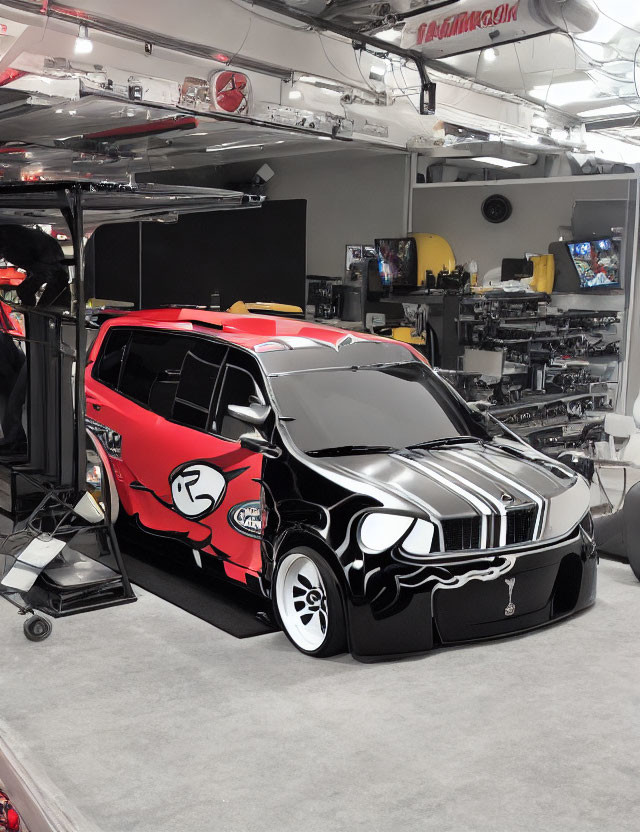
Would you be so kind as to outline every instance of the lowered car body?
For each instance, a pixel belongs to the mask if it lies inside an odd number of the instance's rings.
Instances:
[[[87,401],[91,427],[104,448],[122,506],[147,531],[183,540],[203,566],[220,562],[227,576],[273,599],[276,618],[288,637],[303,652],[321,657],[348,648],[356,658],[367,661],[427,651],[436,646],[497,637],[532,629],[588,607],[595,600],[596,562],[586,482],[573,471],[540,454],[472,411],[411,347],[385,339],[279,318],[169,309],[132,313],[105,323],[91,353],[87,376]]]

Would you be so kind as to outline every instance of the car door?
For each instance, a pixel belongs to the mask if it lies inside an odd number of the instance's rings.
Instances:
[[[224,562],[227,574],[240,580],[246,580],[246,574],[259,574],[262,570],[262,537],[264,518],[264,503],[261,483],[264,459],[262,455],[242,447],[240,442],[242,435],[260,430],[234,417],[228,412],[231,405],[249,408],[252,403],[267,403],[266,392],[260,371],[255,358],[241,349],[230,346],[221,374],[212,415],[211,431],[220,439],[218,466],[224,471],[238,475],[229,480],[227,490],[220,510],[209,516],[206,521],[212,528],[212,547],[218,554],[229,555],[229,560]]]
[[[87,396],[88,416],[110,428],[120,446],[112,461],[122,505],[146,530],[180,540],[199,553],[222,557],[227,575],[244,582],[247,570],[260,570],[260,485],[253,480],[260,477],[262,457],[241,447],[237,440],[239,425],[232,431],[228,420],[219,419],[228,437],[216,432],[215,411],[226,370],[227,345],[211,339],[149,329],[130,331],[130,337],[122,332],[104,344],[97,361],[96,376],[103,384],[91,386]],[[243,375],[245,398],[256,393],[256,382]],[[227,389],[244,400],[238,385],[230,386],[235,370],[229,370]]]

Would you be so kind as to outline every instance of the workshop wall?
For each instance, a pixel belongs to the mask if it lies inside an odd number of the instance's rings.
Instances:
[[[373,152],[366,154],[336,151],[268,160],[276,175],[267,184],[268,199],[307,199],[307,274],[343,277],[345,265],[345,246],[349,243],[372,243],[376,237],[391,236],[403,236],[407,230],[407,191],[409,158],[407,154]]]
[[[481,277],[490,269],[501,266],[502,258],[523,257],[525,253],[546,253],[550,242],[559,240],[559,229],[570,227],[574,203],[578,200],[628,199],[629,180],[614,180],[598,177],[588,181],[556,182],[549,180],[529,180],[525,183],[503,181],[498,183],[433,186],[413,189],[412,228],[413,232],[426,232],[444,236],[452,246],[457,262],[463,263],[476,259]],[[511,217],[505,223],[493,224],[485,220],[481,213],[481,205],[488,195],[501,193],[512,201],[513,209]]]

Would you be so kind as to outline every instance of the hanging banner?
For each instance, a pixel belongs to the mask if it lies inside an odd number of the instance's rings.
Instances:
[[[401,45],[405,48],[420,50],[426,58],[440,58],[516,41],[554,31],[562,31],[574,33],[589,31],[598,21],[598,12],[590,0],[511,0],[505,3],[487,0],[460,0],[449,13],[427,12],[408,19],[403,30]]]

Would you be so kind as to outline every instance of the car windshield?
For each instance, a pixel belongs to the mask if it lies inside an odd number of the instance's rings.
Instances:
[[[482,440],[490,437],[469,409],[435,373],[420,362],[398,364],[295,372],[270,377],[278,411],[294,443],[306,453],[324,451],[365,453],[369,447],[373,453],[459,437]]]

